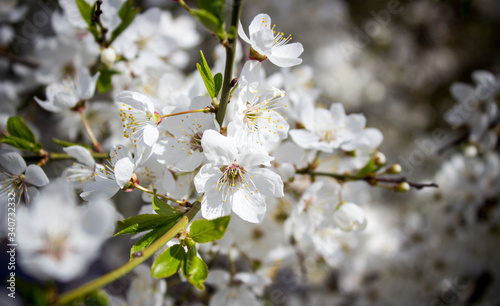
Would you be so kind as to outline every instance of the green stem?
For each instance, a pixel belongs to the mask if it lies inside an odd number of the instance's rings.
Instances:
[[[165,245],[169,241],[176,236],[179,232],[185,228],[198,212],[201,206],[200,202],[196,201],[189,211],[165,234],[150,246],[143,251],[141,257],[136,257],[117,269],[103,276],[80,287],[61,295],[57,300],[57,304],[66,304],[78,298],[91,293],[108,284],[122,277],[126,274],[145,261]]]
[[[168,114],[161,116],[161,118],[171,117],[174,116],[186,114],[193,113],[208,113],[214,110],[210,107],[206,107],[202,109],[201,109],[185,111],[176,113]]]
[[[226,51],[226,59],[224,75],[223,84],[219,106],[216,115],[216,120],[222,128],[222,126],[226,111],[229,100],[229,96],[231,88],[230,83],[231,85],[233,70],[237,39],[237,35],[235,33],[235,37],[229,41],[229,44],[225,45]],[[234,0],[234,5],[231,17],[231,22],[230,27],[234,26],[237,33],[238,23],[241,13],[243,0]]]
[[[148,189],[140,185],[136,184],[135,183],[134,187],[140,190],[149,194],[155,195],[163,198],[170,201],[180,204],[185,204],[186,202],[187,201],[177,200],[175,199],[162,194],[155,193],[155,192]]]
[[[182,7],[186,9],[190,14],[191,12],[191,11],[190,7],[186,5],[186,3],[182,0],[177,1],[179,2],[179,5],[180,3]]]

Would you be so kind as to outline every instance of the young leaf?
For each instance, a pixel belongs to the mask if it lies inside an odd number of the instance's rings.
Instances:
[[[86,23],[90,26],[93,24],[92,17],[93,13],[92,10],[92,6],[89,4],[84,0],[76,0],[76,3],[82,17]]]
[[[92,147],[86,144],[82,143],[74,143],[62,140],[56,138],[52,138],[53,142],[63,147],[68,147],[78,145],[90,150]]]
[[[125,234],[129,234],[142,232],[147,230],[154,229],[167,226],[167,225],[174,224],[182,217],[181,213],[169,216],[152,214],[145,214],[139,215],[122,220],[117,222],[117,226],[120,231],[114,236]]]
[[[0,143],[5,143],[12,146],[24,151],[38,152],[43,148],[41,144],[39,143],[34,143],[18,137],[5,135],[0,139]]]
[[[217,97],[222,87],[223,79],[223,77],[221,73],[217,73],[214,77],[214,97]]]
[[[360,176],[365,176],[369,174],[374,172],[376,167],[375,163],[373,158],[371,158],[363,168],[359,171],[357,175]]]
[[[204,56],[202,51],[200,49],[200,63],[197,63],[197,67],[198,71],[199,71],[210,97],[215,97],[215,83],[212,74]]]
[[[162,215],[168,217],[173,217],[182,215],[182,213],[177,211],[165,202],[155,195],[153,199],[152,204],[154,210],[158,215]]]
[[[165,278],[177,273],[182,263],[186,257],[186,253],[184,249],[181,245],[177,244],[169,248],[162,253],[154,262],[151,268],[151,273],[153,277],[158,278]]]
[[[118,27],[113,31],[111,35],[111,39],[109,43],[110,44],[132,23],[135,17],[140,10],[139,8],[133,8],[133,0],[127,0],[122,6],[118,14],[120,18],[122,21]]]
[[[7,130],[10,135],[16,137],[26,140],[33,143],[38,143],[33,133],[20,116],[14,116],[9,118],[8,117],[7,126]]]
[[[222,238],[226,230],[230,220],[230,216],[225,216],[212,220],[198,220],[193,222],[191,226],[189,236],[195,241],[199,243],[205,243],[220,239]]]
[[[205,289],[203,284],[204,280],[208,277],[208,267],[202,259],[197,256],[196,247],[189,247],[187,255],[184,261],[182,270],[184,275],[188,281],[200,290]]]
[[[191,12],[196,19],[204,25],[206,29],[213,33],[216,33],[218,28],[219,28],[219,20],[211,13],[205,10],[202,10],[192,9]]]
[[[111,79],[113,75],[122,73],[119,71],[105,68],[101,70],[100,69],[100,74],[97,83],[97,89],[99,93],[104,93],[112,89],[112,84]]]

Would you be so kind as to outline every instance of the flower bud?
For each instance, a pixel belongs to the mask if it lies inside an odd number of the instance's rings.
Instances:
[[[394,164],[386,170],[387,173],[392,174],[399,174],[402,170],[402,169],[401,165],[397,164]]]
[[[410,186],[407,182],[403,182],[399,184],[395,186],[394,185],[394,190],[398,192],[406,192],[410,190]]]
[[[347,232],[352,231],[361,231],[365,229],[367,224],[363,209],[357,205],[349,202],[345,202],[338,205],[333,217],[338,227],[342,230]]]
[[[473,145],[467,145],[464,149],[464,155],[467,157],[473,157],[477,156],[478,152],[477,147]]]
[[[374,161],[376,165],[384,165],[387,161],[386,157],[383,153],[379,152],[377,152],[374,157]]]
[[[101,53],[100,59],[102,63],[103,63],[109,67],[111,67],[114,62],[115,62],[116,58],[116,52],[111,48],[105,48]]]

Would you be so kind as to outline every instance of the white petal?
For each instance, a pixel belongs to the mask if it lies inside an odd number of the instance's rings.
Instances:
[[[124,158],[122,159],[121,159],[116,163],[114,171],[117,183],[120,188],[123,188],[125,184],[129,182],[135,169],[135,166],[133,162],[128,158]]]
[[[279,57],[272,55],[268,55],[268,59],[274,64],[279,67],[284,67],[282,68],[290,67],[298,65],[302,63],[302,59],[298,58],[289,58]]]
[[[94,94],[96,86],[97,80],[101,72],[96,73],[92,78],[87,68],[83,68],[79,70],[79,71],[75,81],[78,95],[80,99],[86,100],[91,98]]]
[[[70,146],[72,147],[67,147],[63,148],[64,151],[72,157],[76,158],[77,161],[89,167],[89,168],[93,168],[95,164],[95,161],[90,152],[85,148],[81,146]]]
[[[26,170],[26,164],[24,160],[19,153],[15,152],[5,152],[1,154],[0,155],[0,166],[4,169],[9,173],[16,176],[22,173]]]
[[[268,169],[260,168],[256,168],[248,172],[248,176],[252,176],[252,180],[255,185],[258,192],[265,196],[282,197],[284,196],[283,189],[283,183],[280,176],[274,172]]]
[[[238,32],[239,35],[241,39],[248,43],[249,44],[251,44],[251,42],[247,35],[246,34],[241,23],[241,21],[239,21]]]
[[[269,28],[270,30],[272,26],[271,22],[271,18],[266,14],[261,13],[261,14],[256,15],[252,21],[249,26],[249,33],[250,37],[254,34],[258,32],[267,25],[268,30]]]
[[[265,165],[270,166],[270,161],[274,160],[274,157],[270,156],[266,153],[267,154],[259,153],[251,153],[249,154],[239,154],[237,157],[237,161],[240,166],[245,167],[251,167],[261,165]]]
[[[26,170],[26,176],[25,180],[29,183],[35,186],[39,187],[47,185],[49,183],[49,179],[48,178],[44,172],[39,166],[35,165],[29,165]]]
[[[235,143],[232,138],[223,136],[219,133],[213,130],[208,130],[204,132],[201,142],[203,149],[203,151],[209,162],[216,166],[228,165],[232,163],[235,159],[237,154],[237,148]]]
[[[274,48],[272,52],[272,55],[277,57],[286,58],[297,58],[302,54],[304,50],[302,44],[300,43],[292,43],[290,44],[286,44],[282,46]]]
[[[205,164],[200,170],[197,174],[194,179],[195,189],[196,187],[197,192],[201,193],[205,192],[210,189],[215,188],[215,185],[219,177],[222,176],[222,172],[216,167],[213,166],[209,164]],[[213,181],[213,185],[208,185],[209,180]]]
[[[362,208],[352,203],[343,203],[336,211],[334,214],[334,219],[337,225],[341,230],[346,231],[360,231],[366,228],[367,222]]]
[[[229,215],[231,212],[231,205],[229,201],[223,202],[223,196],[224,192],[216,190],[215,183],[205,194],[202,200],[201,205],[201,209],[202,215],[205,219],[212,220],[220,217]]]
[[[159,136],[159,132],[157,127],[156,124],[149,122],[145,127],[143,131],[143,139],[145,144],[149,146],[153,146],[156,142]]]
[[[294,142],[299,146],[306,149],[313,148],[315,143],[319,142],[319,136],[316,134],[309,131],[296,129],[297,130],[290,130],[289,134]]]
[[[74,107],[79,101],[78,97],[72,95],[65,92],[58,92],[54,97],[54,106],[59,108],[62,109],[70,109]]]
[[[58,107],[54,106],[53,101],[44,101],[38,98],[39,97],[34,97],[35,101],[44,109],[50,112],[52,112],[56,113],[61,111],[62,109]]]
[[[253,223],[259,223],[262,221],[266,211],[266,205],[264,197],[260,194],[255,192],[252,194],[244,189],[234,193],[232,197],[232,210],[241,218],[246,221]]]
[[[172,172],[167,169],[164,172],[163,178],[161,182],[162,184],[162,186],[166,191],[171,193],[175,191],[176,187],[176,182],[173,176]]]
[[[153,104],[148,97],[142,94],[137,92],[127,91],[122,91],[115,99],[115,101],[119,103],[123,103],[140,110],[146,110],[150,112],[152,115],[154,112],[154,106]]]
[[[82,198],[88,201],[102,199],[108,199],[115,195],[120,188],[115,181],[111,180],[98,180],[88,183],[83,187],[83,191],[80,195]]]

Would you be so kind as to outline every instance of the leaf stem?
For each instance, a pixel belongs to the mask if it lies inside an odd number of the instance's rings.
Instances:
[[[236,37],[230,39],[228,44],[224,44],[226,51],[226,59],[224,75],[223,84],[219,106],[216,115],[216,119],[220,126],[222,126],[226,111],[229,100],[234,62],[236,48],[237,34],[235,34]],[[231,19],[230,27],[235,27],[235,33],[237,33],[238,23],[241,13],[243,0],[234,0],[233,9]]]
[[[80,110],[79,112],[85,129],[91,140],[94,147],[97,152],[102,152],[102,148],[98,141],[97,141],[95,136],[92,131],[86,119],[84,113],[83,115],[83,110]]]
[[[161,197],[165,199],[176,203],[182,205],[186,204],[186,201],[184,200],[177,200],[162,194],[155,193],[155,192],[148,189],[138,184],[135,184],[134,187],[140,190],[149,194],[155,195]]]
[[[185,111],[176,113],[168,114],[161,116],[161,118],[165,118],[174,116],[186,114],[193,113],[205,113],[214,112],[214,109],[211,107],[204,107],[206,108],[201,109]]]
[[[184,229],[199,211],[201,206],[200,202],[196,201],[187,213],[165,234],[142,252],[142,256],[134,258],[122,266],[101,277],[86,284],[80,287],[65,293],[60,296],[57,301],[57,304],[66,304],[74,300],[79,297],[86,295],[120,278],[131,271],[140,264],[144,262],[162,247],[169,241],[176,236],[178,232]]]
[[[189,6],[187,6],[185,2],[183,1],[185,0],[179,0],[178,2],[180,3],[182,7],[186,9],[190,14],[191,12],[191,10]]]

